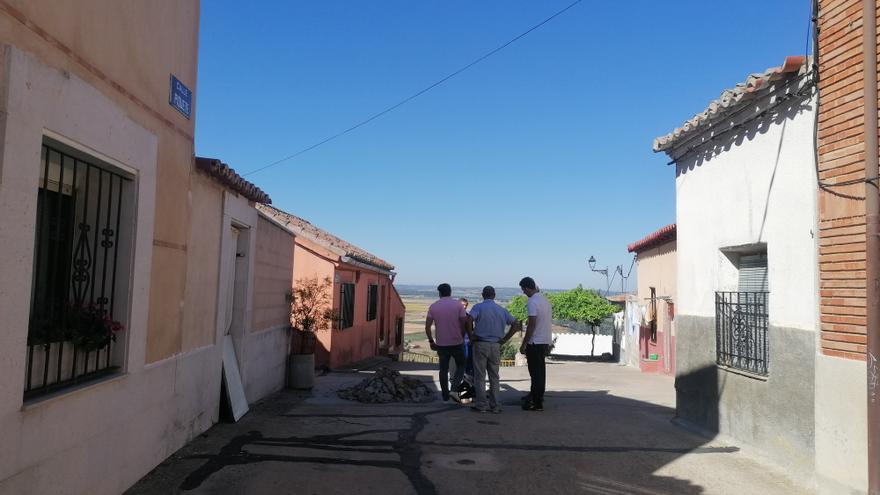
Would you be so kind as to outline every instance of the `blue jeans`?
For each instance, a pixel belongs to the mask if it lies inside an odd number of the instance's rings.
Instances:
[[[452,386],[453,390],[457,390],[461,384],[465,368],[465,364],[464,349],[463,345],[455,345],[451,346],[436,346],[436,351],[439,358],[440,377],[439,375],[442,396],[445,401],[449,396],[449,364],[450,358],[454,359],[456,367],[452,382]]]
[[[475,342],[467,342],[464,347],[465,357],[465,375],[474,376],[474,348]]]

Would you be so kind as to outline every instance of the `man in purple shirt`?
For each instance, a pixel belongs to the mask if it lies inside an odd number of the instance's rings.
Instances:
[[[459,301],[451,297],[451,285],[442,282],[437,288],[440,298],[429,307],[425,324],[425,332],[432,349],[438,353],[440,370],[439,375],[442,397],[445,402],[452,398],[459,403],[457,391],[461,383],[465,367],[464,351],[463,346],[464,341],[463,337],[467,320],[467,313]],[[452,394],[449,388],[449,362],[450,358],[455,360],[455,370],[452,382]],[[436,331],[436,342],[432,332],[432,324]]]

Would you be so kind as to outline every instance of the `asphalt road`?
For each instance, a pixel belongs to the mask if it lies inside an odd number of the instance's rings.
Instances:
[[[570,362],[548,364],[548,390],[544,412],[526,412],[519,409],[519,399],[529,387],[528,374],[524,368],[502,368],[502,400],[505,405],[501,414],[478,414],[463,406],[437,401],[426,404],[367,405],[337,399],[334,391],[361,381],[369,372],[331,373],[318,379],[317,387],[310,393],[285,391],[264,400],[237,424],[219,424],[186,446],[129,490],[130,494],[184,493],[203,494],[476,494],[579,493],[604,495],[777,494],[812,493],[785,478],[785,474],[720,440],[695,435],[672,424],[674,397],[672,378],[644,374],[615,364]],[[392,363],[395,368],[428,381],[436,380],[435,365]]]

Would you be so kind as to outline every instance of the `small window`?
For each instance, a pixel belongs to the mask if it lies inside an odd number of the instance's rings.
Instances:
[[[734,292],[716,292],[716,352],[718,364],[767,377],[769,373],[768,304],[769,292],[767,261],[766,251],[759,253],[741,254],[737,263],[738,273],[738,290]]]
[[[339,324],[339,329],[345,329],[353,326],[354,310],[355,283],[342,283],[340,287],[340,301]]]
[[[368,286],[367,301],[367,311],[366,320],[371,321],[375,320],[377,316],[378,289],[378,285],[371,284]]]

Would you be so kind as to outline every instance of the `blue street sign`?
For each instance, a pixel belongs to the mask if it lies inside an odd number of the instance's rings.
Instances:
[[[190,119],[192,110],[192,91],[188,88],[172,74],[170,77],[170,83],[169,104],[180,112],[184,116],[188,119]]]

